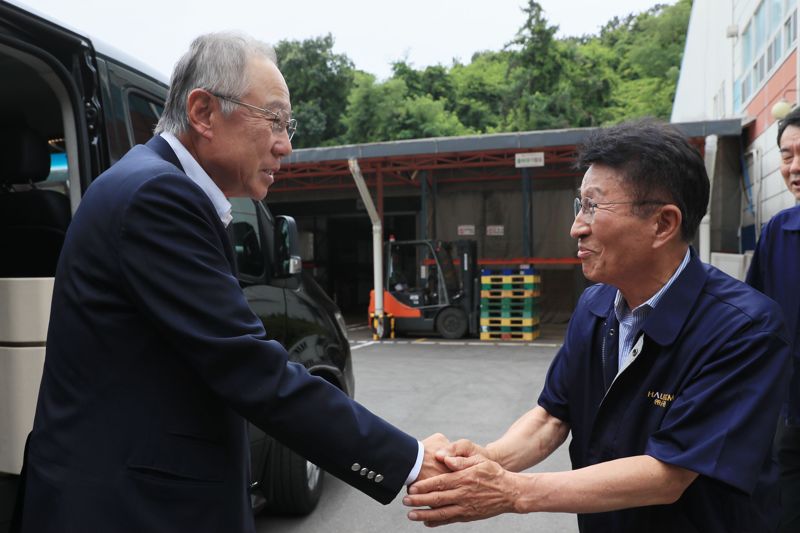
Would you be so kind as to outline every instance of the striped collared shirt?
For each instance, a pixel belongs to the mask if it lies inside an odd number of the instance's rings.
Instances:
[[[639,335],[642,325],[652,310],[658,303],[667,290],[688,264],[690,257],[690,252],[688,248],[683,260],[675,272],[659,291],[654,294],[650,299],[631,310],[619,290],[617,291],[614,303],[615,312],[619,325],[618,375],[633,359],[630,352]]]

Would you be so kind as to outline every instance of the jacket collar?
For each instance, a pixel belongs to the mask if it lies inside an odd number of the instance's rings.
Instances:
[[[166,140],[159,135],[154,135],[146,144],[146,146],[158,154],[164,160],[174,165],[183,172],[185,172],[177,156]]]
[[[649,337],[662,346],[670,345],[674,342],[687,320],[690,313],[706,282],[708,274],[693,248],[690,248],[691,257],[685,268],[664,294],[658,304],[650,313],[643,325],[642,329]],[[598,285],[588,290],[594,291],[588,295],[587,307],[591,313],[599,317],[607,317],[613,314],[614,299],[617,289],[610,285]]]
[[[784,220],[781,226],[782,230],[793,231],[800,231],[800,205],[793,208],[787,209],[787,215]]]

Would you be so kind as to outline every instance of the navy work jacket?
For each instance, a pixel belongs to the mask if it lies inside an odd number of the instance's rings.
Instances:
[[[601,283],[585,290],[570,321],[564,344],[552,362],[539,403],[547,412],[571,425],[570,457],[575,469],[615,459],[645,454],[700,474],[675,503],[578,516],[581,532],[761,532],[775,530],[778,504],[775,485],[778,473],[769,452],[789,367],[789,350],[781,313],[775,302],[742,283],[701,262],[692,249],[691,260],[642,325],[642,350],[616,379],[618,328],[613,306],[616,288]]]
[[[800,426],[800,277],[797,272],[800,268],[800,205],[777,213],[763,228],[747,277],[747,283],[776,301],[781,306],[793,346],[793,355],[794,375],[791,382],[789,397],[787,403],[789,424],[795,426]]]

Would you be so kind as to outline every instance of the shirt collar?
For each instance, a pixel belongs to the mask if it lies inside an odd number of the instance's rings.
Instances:
[[[177,138],[176,136],[168,132],[161,132],[161,137],[168,143],[175,153],[187,176],[201,188],[209,198],[214,206],[221,221],[226,228],[232,219],[231,208],[231,204],[217,185],[188,151]]]
[[[641,309],[654,309],[664,294],[685,268],[688,263],[691,256],[689,248],[687,250],[682,261],[676,270],[666,283],[649,299],[631,311],[621,292],[617,290],[614,302],[614,306],[617,319],[621,321],[623,316],[629,313],[633,313]]]

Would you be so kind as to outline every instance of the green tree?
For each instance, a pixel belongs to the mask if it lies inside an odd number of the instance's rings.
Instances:
[[[609,107],[610,121],[616,122],[642,116],[652,116],[668,120],[671,113],[692,5],[691,0],[680,0],[672,6],[660,4],[638,15],[610,21],[603,29],[600,36],[601,42],[611,50],[617,59],[611,63],[618,77]]]
[[[471,132],[460,123],[455,114],[445,109],[444,100],[434,100],[430,94],[418,95],[411,94],[404,79],[392,78],[383,83],[376,83],[374,76],[365,73],[357,72],[355,86],[350,95],[345,121],[347,129],[346,141],[353,143],[376,142],[405,139],[460,135]]]
[[[483,133],[503,131],[510,103],[513,99],[512,94],[513,89],[507,81],[511,52],[506,51],[494,52],[488,51],[475,54],[469,64],[463,65],[458,63],[454,64],[450,71],[454,95],[453,99],[448,103],[448,109],[455,112],[462,124],[469,129]]]
[[[372,75],[354,70],[348,57],[332,53],[333,37],[279,43],[278,50],[283,72],[292,91],[295,113],[300,124],[295,146],[299,147],[494,132],[596,126],[642,116],[670,117],[692,1],[680,0],[674,5],[657,5],[644,12],[610,20],[597,35],[556,39],[558,27],[547,22],[540,4],[534,0],[526,0],[524,23],[504,50],[477,52],[468,63],[455,62],[450,66],[436,65],[417,70],[405,59],[392,64],[392,78],[380,83]]]
[[[508,79],[512,86],[511,99],[517,103],[511,110],[511,128],[516,130],[537,129],[551,122],[551,117],[541,116],[544,109],[549,107],[547,103],[550,95],[558,83],[562,72],[562,60],[555,37],[558,26],[550,25],[544,16],[541,5],[534,0],[528,0],[528,4],[523,10],[526,15],[526,21],[506,48],[514,53],[510,54]]]
[[[329,34],[325,36],[299,41],[280,41],[276,47],[280,67],[290,89],[293,106],[293,113],[298,122],[298,132],[292,144],[298,148],[325,145],[336,144],[346,131],[342,119],[353,84],[353,63],[346,55],[333,53],[334,38]]]

